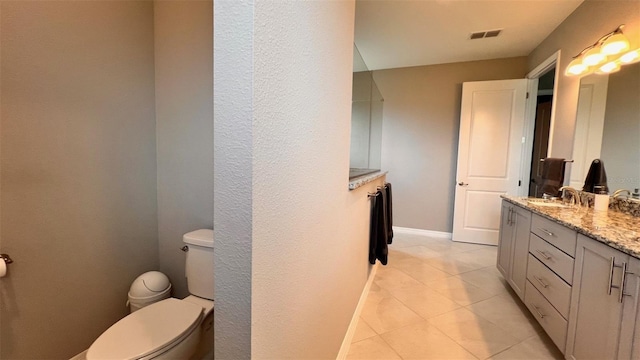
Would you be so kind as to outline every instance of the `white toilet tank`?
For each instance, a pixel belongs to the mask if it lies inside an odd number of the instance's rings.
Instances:
[[[183,237],[183,241],[186,245],[186,263],[185,270],[187,281],[188,289],[191,294],[205,299],[214,300],[214,241],[213,230],[209,229],[202,229],[187,233]]]

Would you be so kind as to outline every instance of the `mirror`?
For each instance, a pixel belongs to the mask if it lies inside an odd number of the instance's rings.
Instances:
[[[369,71],[356,46],[354,44],[353,84],[350,153],[350,179],[378,171],[380,168],[381,154],[383,98],[373,78],[373,72]]]
[[[573,155],[574,162],[571,171],[570,185],[578,189],[582,189],[587,172],[592,161],[597,158],[602,159],[607,174],[608,186],[611,192],[621,189],[633,190],[640,187],[640,63],[622,66],[621,71],[607,75],[592,74],[581,79],[579,92]]]

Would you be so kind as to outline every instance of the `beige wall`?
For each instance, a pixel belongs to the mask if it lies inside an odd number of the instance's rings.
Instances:
[[[523,78],[526,71],[526,57],[394,69],[374,71],[374,78],[384,98],[384,115],[382,137],[382,168],[389,171],[387,180],[394,185],[394,225],[398,226],[444,232],[452,232],[453,205],[455,188],[460,108],[463,82],[474,81]]]
[[[214,209],[215,246],[214,256],[215,289],[215,318],[214,323],[215,359],[250,359],[252,354],[251,342],[252,332],[252,274],[252,214],[253,114],[254,2],[214,1],[214,8],[214,164],[214,195],[216,202]]]
[[[336,357],[366,280],[368,272],[368,227],[359,225],[368,223],[369,204],[365,189],[348,190],[349,146],[352,83],[353,35],[355,3],[351,1],[325,2],[302,2],[294,0],[279,2],[256,2],[255,23],[254,123],[252,309],[252,357],[259,359],[331,359]]]
[[[173,285],[174,296],[183,297],[188,294],[184,271],[185,256],[181,251],[183,233],[202,228],[212,228],[213,224],[213,11],[213,1],[154,1],[155,35],[155,87],[158,175],[158,225],[160,270],[169,276]]]
[[[127,312],[125,302],[130,282],[142,272],[158,268],[158,257],[156,195],[156,155],[154,97],[153,3],[145,1],[67,2],[27,1],[1,1],[1,147],[2,189],[1,247],[14,258],[9,277],[0,280],[0,311],[1,359],[67,359],[87,348],[98,335]]]
[[[350,192],[348,182],[354,5],[353,1],[325,2],[280,1],[243,4],[236,2],[215,2],[215,49],[214,86],[215,181],[216,277],[216,358],[297,359],[327,359],[336,357],[368,275],[368,232],[369,204],[366,193],[382,181]]]
[[[531,53],[528,58],[528,69],[532,70],[558,50],[562,51],[558,68],[561,72],[557,86],[556,101],[555,123],[552,130],[553,136],[550,156],[571,158],[580,78],[576,77],[568,77],[563,75],[566,67],[575,55],[607,33],[613,31],[621,24],[625,24],[624,33],[631,41],[635,48],[640,47],[640,1],[600,0],[586,0]]]

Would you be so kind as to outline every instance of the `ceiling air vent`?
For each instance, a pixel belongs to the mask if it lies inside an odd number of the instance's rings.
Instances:
[[[470,39],[478,39],[485,38],[496,37],[501,33],[502,29],[498,29],[496,30],[492,30],[476,32],[470,34]]]

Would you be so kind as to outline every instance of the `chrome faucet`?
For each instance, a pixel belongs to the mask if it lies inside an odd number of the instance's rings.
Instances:
[[[631,195],[631,191],[624,189],[618,189],[613,193],[612,198],[616,198],[619,196],[623,196],[622,194],[625,193],[627,194],[623,195],[628,199]]]
[[[570,186],[564,186],[559,189],[559,191],[563,191],[563,195],[562,197],[564,200],[564,191],[566,191],[570,193],[572,197],[571,203],[572,205],[576,205],[580,207],[582,206],[582,204],[580,196],[577,190],[574,188]]]

